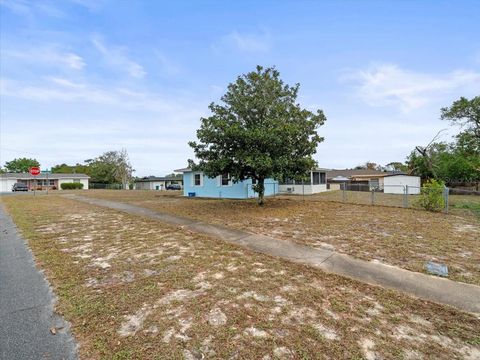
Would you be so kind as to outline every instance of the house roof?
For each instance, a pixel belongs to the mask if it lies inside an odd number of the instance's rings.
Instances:
[[[193,171],[191,170],[193,169],[186,167],[188,168],[184,168],[173,170],[176,172],[182,173],[187,172]],[[313,171],[317,171],[326,172],[330,171],[330,169],[322,168],[315,168],[311,170]]]
[[[344,177],[348,178],[357,177],[362,177],[366,178],[371,177],[383,177],[387,175],[391,174],[391,172],[386,172],[378,170],[362,169],[347,169],[341,170],[334,169],[327,171],[327,178],[329,179],[337,177]]]
[[[37,176],[33,176],[29,173],[3,173],[5,174],[0,174],[0,178],[21,179],[21,180],[40,179],[47,179],[47,174],[43,173]],[[75,173],[48,173],[48,179],[88,179],[91,177],[85,174]]]
[[[135,182],[146,182],[165,181],[183,181],[183,178],[181,177],[165,177],[147,176],[149,177],[144,177],[140,179],[136,179]]]
[[[407,173],[401,172],[393,172],[395,173],[390,173],[386,175],[385,176],[385,177],[398,176],[404,176],[419,177],[415,175],[411,175]]]
[[[192,169],[187,167],[188,168],[182,168],[174,170],[174,172],[178,172],[180,173],[192,171]]]
[[[331,171],[331,169],[323,168],[315,168],[311,170],[314,171],[327,172]]]

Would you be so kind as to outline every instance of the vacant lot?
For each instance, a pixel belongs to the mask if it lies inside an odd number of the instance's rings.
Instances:
[[[480,319],[451,308],[416,299],[264,255],[256,254],[226,243],[154,221],[50,195],[33,197],[27,196],[4,197],[3,201],[32,248],[40,267],[44,269],[59,298],[58,309],[72,324],[72,331],[79,342],[81,358],[138,359],[182,358],[187,359],[213,358],[240,359],[379,358],[478,358],[480,354]]]
[[[253,200],[229,200],[186,198],[166,192],[142,191],[95,191],[81,193],[90,196],[128,202],[155,210],[184,216],[276,237],[280,239],[287,239],[314,247],[326,247],[367,260],[373,259],[414,271],[423,272],[425,261],[445,262],[449,267],[450,279],[480,285],[480,219],[467,210],[454,214],[432,213],[419,210],[390,207],[347,204],[318,200],[317,196],[309,197],[303,202],[300,197],[269,198],[264,208],[259,208]]]
[[[339,190],[337,191],[330,191],[316,194],[313,196],[305,196],[307,197],[296,196],[296,200],[311,200],[316,201],[323,200],[356,204],[367,205],[371,205],[372,201],[372,196],[371,192],[359,191],[348,191],[344,192]],[[449,195],[449,212],[459,215],[475,215],[480,216],[480,196],[468,195]],[[419,195],[409,195],[406,204],[404,202],[404,196],[396,194],[387,194],[379,192],[373,195],[373,200],[375,205],[401,207],[405,206],[421,210],[418,204]],[[289,199],[295,199],[291,195]]]

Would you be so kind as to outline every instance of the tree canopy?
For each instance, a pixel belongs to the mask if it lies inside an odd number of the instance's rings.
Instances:
[[[198,141],[188,142],[194,151],[199,163],[190,162],[194,168],[202,170],[209,178],[227,173],[236,182],[250,178],[258,181],[253,189],[259,193],[259,204],[263,204],[265,178],[281,179],[302,176],[316,164],[312,157],[316,151],[317,145],[324,140],[316,131],[327,120],[322,110],[314,112],[302,108],[296,102],[300,84],[289,86],[280,79],[280,73],[274,68],[264,68],[258,65],[256,70],[238,77],[236,81],[228,85],[227,91],[221,98],[222,104],[211,103],[209,107],[212,115],[201,119],[201,126],[197,133]]]
[[[88,165],[88,169],[87,173],[91,176],[92,182],[97,182],[110,184],[113,183],[122,183],[125,189],[132,178],[133,169],[130,163],[127,151],[123,149],[120,151],[108,151],[94,159],[90,159],[85,161]]]
[[[52,173],[79,173],[88,174],[89,170],[88,165],[82,164],[77,163],[76,165],[68,165],[64,163],[64,164],[57,165],[52,167],[51,170]]]
[[[126,188],[128,183],[132,180],[133,169],[130,163],[127,151],[123,149],[119,151],[108,151],[93,159],[89,159],[85,160],[85,164],[78,164],[74,165],[60,164],[52,167],[52,173],[83,173],[89,175],[93,183],[100,183],[107,184],[122,183],[123,187]]]
[[[395,162],[391,162],[384,166],[387,171],[394,171],[407,172],[408,170],[408,166],[402,162],[394,161]]]
[[[441,119],[450,121],[454,124],[460,125],[464,128],[464,132],[470,133],[474,137],[480,142],[480,96],[477,96],[470,100],[464,97],[462,97],[453,103],[451,107],[446,107],[441,109]]]
[[[30,167],[39,167],[40,163],[35,159],[31,158],[17,158],[13,160],[5,163],[5,168],[7,172],[13,172],[24,173],[29,172]]]
[[[453,103],[450,107],[441,108],[441,119],[450,121],[462,127],[462,131],[454,137],[451,143],[437,141],[438,135],[425,147],[418,146],[411,153],[407,159],[409,168],[412,173],[420,176],[425,179],[435,178],[443,181],[448,184],[480,182],[480,98],[478,96],[470,100],[463,97]]]

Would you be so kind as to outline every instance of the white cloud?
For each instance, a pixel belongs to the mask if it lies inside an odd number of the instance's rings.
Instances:
[[[52,78],[48,78],[48,80],[52,81],[52,82],[62,86],[69,87],[69,88],[82,89],[86,87],[85,84],[81,84],[75,83],[67,79],[54,77],[50,77]]]
[[[24,48],[18,48],[14,50],[8,49],[3,49],[2,56],[6,59],[10,58],[17,61],[20,61],[31,64],[35,64],[45,66],[61,66],[76,70],[82,70],[86,65],[86,64],[83,58],[77,54],[73,52],[60,49],[57,45],[47,45],[42,47],[29,46]]]
[[[113,67],[118,71],[123,72],[127,72],[131,77],[138,78],[143,78],[146,74],[146,72],[142,66],[128,58],[126,54],[127,50],[126,48],[117,46],[107,46],[99,37],[93,37],[92,42],[95,47],[103,56],[106,62],[109,66]]]
[[[237,31],[233,31],[227,35],[223,37],[219,43],[213,45],[213,49],[217,52],[221,52],[221,48],[232,48],[238,51],[245,53],[258,53],[267,52],[271,49],[272,43],[271,34],[265,30],[260,32],[254,33],[241,33]]]
[[[68,54],[64,54],[63,61],[71,68],[80,70],[81,69],[85,66],[85,62],[84,61],[81,57],[76,54],[72,53],[66,53]]]
[[[177,112],[191,115],[193,119],[198,117],[200,107],[197,101],[190,99],[183,100],[173,96],[169,97],[162,94],[151,92],[142,92],[122,87],[103,87],[98,85],[85,82],[75,82],[69,79],[57,77],[48,77],[39,80],[39,82],[27,82],[4,78],[0,79],[0,92],[3,97],[7,97],[46,103],[50,102],[77,103],[81,104],[86,103],[108,106],[112,106],[129,110],[134,110],[149,111],[154,113]]]
[[[395,106],[406,112],[420,108],[430,103],[438,101],[441,97],[458,92],[458,97],[467,93],[480,91],[480,72],[459,70],[444,74],[433,74],[417,72],[403,69],[396,65],[390,64],[381,64],[372,67],[367,70],[348,72],[341,77],[341,81],[354,82],[358,84],[356,88],[359,97],[365,101],[368,105],[375,106]]]
[[[18,0],[0,0],[0,4],[14,13],[18,15],[32,18],[37,14],[45,15],[53,17],[62,18],[66,16],[64,12],[59,9],[54,3],[47,1]]]
[[[68,0],[71,2],[75,4],[86,8],[90,11],[93,12],[97,11],[102,8],[104,4],[104,0]]]

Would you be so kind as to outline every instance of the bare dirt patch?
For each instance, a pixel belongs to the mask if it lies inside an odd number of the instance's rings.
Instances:
[[[324,273],[319,270],[248,251],[221,241],[150,220],[53,196],[19,197],[2,199],[32,248],[39,264],[45,271],[59,298],[57,309],[72,323],[72,331],[79,342],[81,358],[149,359],[162,358],[229,358],[233,359],[318,358],[318,353],[330,358],[402,358],[409,354],[427,358],[473,358],[480,348],[480,319],[450,308]],[[99,258],[109,263],[109,267],[95,266]],[[182,254],[174,262],[170,258]],[[78,257],[87,253],[91,257]]]

